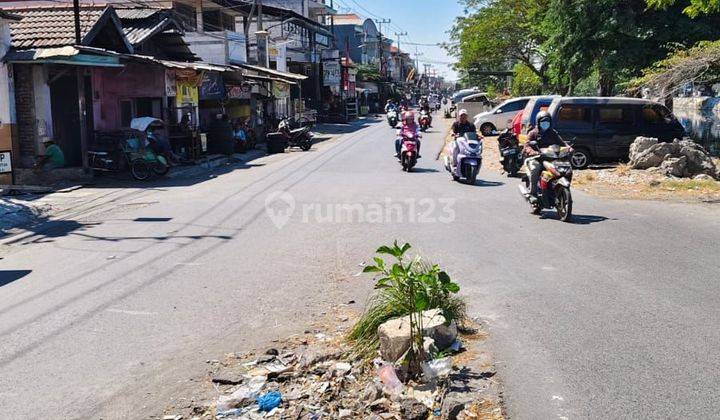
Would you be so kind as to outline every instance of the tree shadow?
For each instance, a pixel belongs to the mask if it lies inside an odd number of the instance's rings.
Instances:
[[[0,270],[0,287],[4,286],[15,281],[20,279],[26,276],[32,272],[32,270]]]

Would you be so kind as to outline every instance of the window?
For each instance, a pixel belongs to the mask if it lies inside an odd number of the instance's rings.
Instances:
[[[487,102],[487,101],[486,97],[482,95],[477,95],[479,96],[472,96],[467,98],[462,102],[479,102],[483,103]]]
[[[643,119],[645,123],[650,125],[663,123],[664,119],[658,110],[653,107],[645,106],[647,107],[643,107],[642,114]]]
[[[500,113],[513,112],[519,111],[524,109],[527,104],[528,100],[521,100],[519,101],[515,101],[508,103],[504,105],[500,108]]]
[[[592,127],[591,112],[591,108],[584,105],[562,105],[558,111],[557,124],[557,128],[586,128],[588,129]]]
[[[133,117],[132,104],[132,100],[121,100],[120,103],[121,127],[130,127],[130,124]]]
[[[633,113],[631,108],[615,107],[602,107],[598,109],[598,123],[602,125],[623,124],[631,124],[634,122]]]

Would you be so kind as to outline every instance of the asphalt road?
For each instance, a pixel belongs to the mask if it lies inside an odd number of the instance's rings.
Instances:
[[[397,239],[411,242],[418,252],[448,268],[468,299],[472,314],[488,322],[511,419],[599,418],[713,418],[720,412],[719,302],[720,298],[720,211],[718,207],[597,199],[575,192],[575,224],[531,216],[518,193],[515,181],[485,170],[475,187],[451,182],[434,157],[442,142],[440,126],[423,138],[423,157],[416,173],[404,174],[392,156],[392,130],[383,123],[372,123],[364,129],[316,146],[312,151],[265,157],[211,178],[169,182],[88,217],[50,223],[38,233],[11,239],[15,251],[0,261],[0,403],[3,418],[139,418],[158,413],[170,399],[198,385],[187,380],[206,371],[205,361],[228,352],[266,345],[270,340],[303,330],[317,314],[351,298],[361,303],[370,288],[370,279],[355,275],[377,246]]]

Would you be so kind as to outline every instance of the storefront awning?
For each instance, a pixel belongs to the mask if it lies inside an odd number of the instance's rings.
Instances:
[[[246,64],[235,64],[233,65],[245,69],[254,71],[259,73],[264,76],[272,78],[274,77],[276,78],[285,79],[282,81],[291,81],[293,82],[305,80],[309,77],[299,74],[293,73],[270,69],[258,66]],[[246,77],[250,77],[247,74]]]
[[[378,85],[376,83],[366,82],[360,82],[356,84],[356,90],[359,91],[367,91],[371,94],[377,94],[379,91]]]
[[[118,57],[105,55],[85,54],[74,47],[70,46],[69,47],[47,48],[29,50],[13,51],[8,52],[3,60],[9,63],[24,63],[47,64],[62,64],[80,66],[109,67],[122,67]]]

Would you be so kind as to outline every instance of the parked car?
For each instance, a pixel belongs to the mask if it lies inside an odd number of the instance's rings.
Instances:
[[[560,97],[559,95],[553,95],[551,96],[535,96],[530,98],[523,111],[520,123],[520,132],[518,133],[518,137],[521,143],[525,143],[527,139],[527,134],[534,126],[537,114],[542,111],[547,111],[553,100]]]
[[[643,99],[614,97],[563,97],[554,99],[548,110],[553,119],[555,128],[565,140],[573,143],[574,152],[571,162],[575,168],[584,168],[593,162],[602,162],[622,161],[628,158],[629,148],[637,136],[655,137],[662,141],[672,141],[676,138],[682,138],[685,134],[683,127],[668,108],[657,102]]]
[[[531,97],[518,97],[506,101],[491,110],[477,114],[474,118],[474,123],[476,127],[485,137],[500,128],[504,128],[508,125],[508,121],[513,120],[517,113],[524,109]]]
[[[463,109],[467,110],[469,116],[479,113],[485,112],[491,109],[493,105],[486,93],[475,93],[464,97],[457,105],[457,110]]]
[[[459,103],[465,97],[473,94],[480,93],[480,90],[475,87],[473,88],[460,90],[452,94],[451,99],[451,105],[453,105]]]

